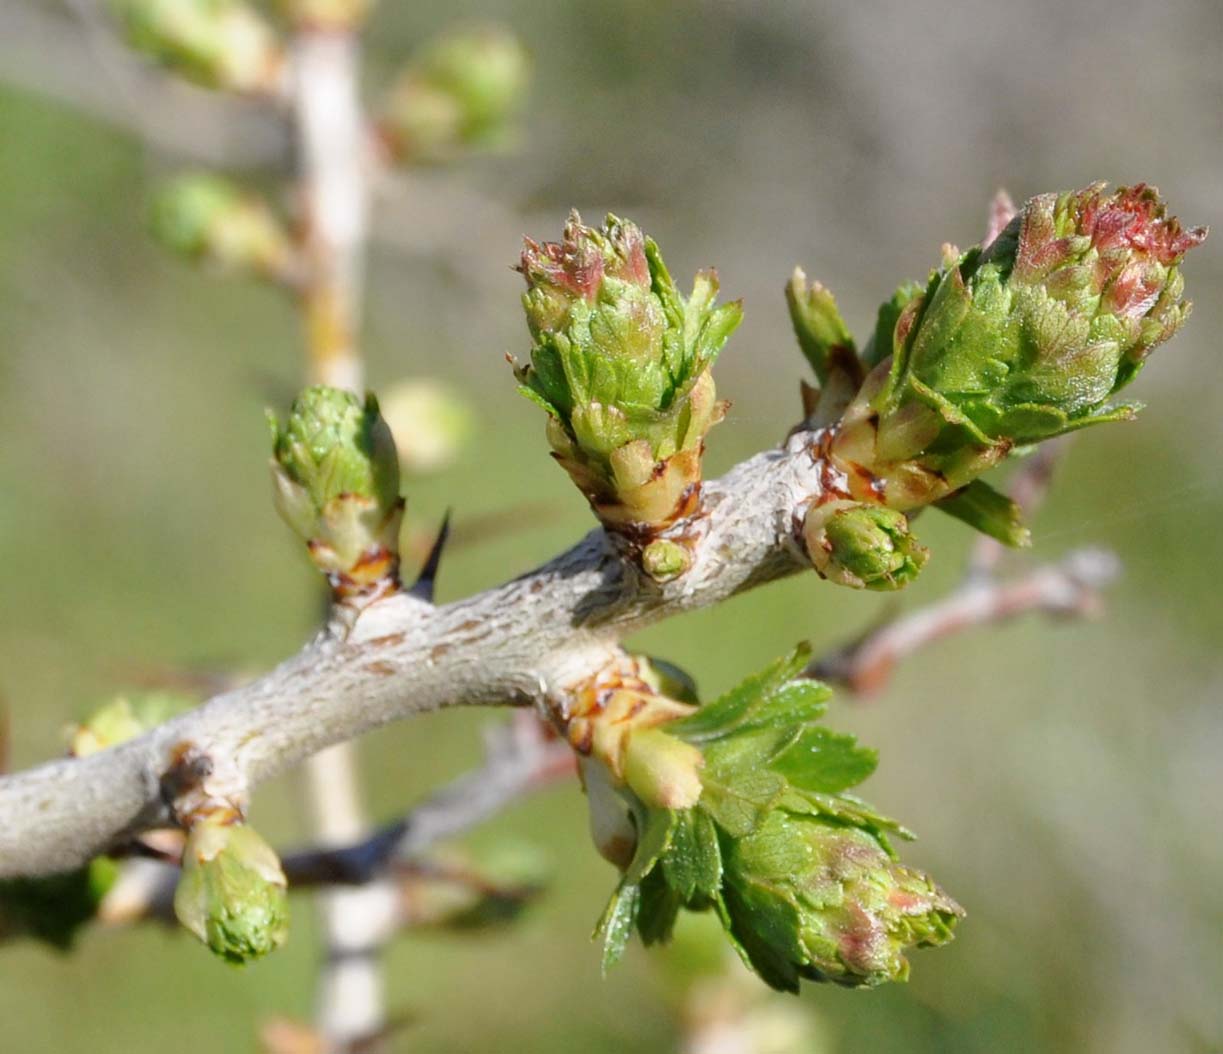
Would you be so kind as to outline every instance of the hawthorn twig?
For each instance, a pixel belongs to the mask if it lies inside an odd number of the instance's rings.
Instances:
[[[575,756],[567,743],[556,738],[532,713],[523,710],[489,731],[486,737],[486,755],[482,764],[438,789],[399,818],[369,836],[351,844],[306,847],[281,854],[283,867],[291,889],[367,885],[412,868],[426,851],[481,824],[524,796],[575,772]],[[172,901],[179,871],[172,861],[141,856],[127,862],[123,876],[104,901],[98,917],[105,923],[129,923],[145,917],[173,921]],[[399,911],[383,917],[391,928],[383,936],[390,937],[404,921]]]
[[[1120,564],[1114,553],[1091,548],[1074,551],[1060,561],[1038,567],[1011,581],[971,578],[947,597],[886,623],[814,662],[807,671],[812,677],[843,685],[859,696],[875,695],[886,685],[897,662],[927,646],[965,630],[1003,622],[1033,611],[1060,617],[1086,617],[1100,612],[1100,591],[1120,574]]]
[[[301,247],[306,266],[301,299],[310,382],[361,392],[364,382],[359,333],[370,188],[367,151],[368,127],[360,102],[359,51],[356,27],[321,29],[302,24],[294,33],[291,99],[299,156],[299,192],[303,214]],[[325,945],[318,986],[316,1022],[329,1050],[345,1050],[355,1037],[379,1034],[385,1023],[383,984],[379,958],[386,917],[396,901],[393,885],[370,878],[363,888],[327,891],[318,899]],[[355,748],[351,743],[339,743],[309,760],[305,776],[317,834],[326,843],[344,843],[360,837],[366,829]]]
[[[934,603],[886,621],[812,662],[807,671],[810,676],[843,686],[864,698],[881,692],[899,661],[920,649],[966,630],[1007,621],[1027,613],[1042,613],[1056,617],[1089,617],[1101,610],[1100,591],[1114,581],[1121,571],[1119,560],[1111,552],[1090,548],[1074,551],[1056,563],[1040,565],[1013,579],[1000,581],[995,575],[1008,549],[992,537],[981,535],[972,548],[964,583],[952,593]],[[1040,447],[1024,461],[1010,481],[1010,495],[1030,519],[1045,497],[1055,467],[1067,447],[1065,438]]]
[[[334,743],[410,715],[457,705],[543,704],[606,665],[619,639],[643,627],[680,613],[715,604],[754,587],[810,567],[793,538],[794,519],[821,488],[821,462],[810,455],[811,435],[799,431],[780,449],[760,453],[704,487],[707,530],[691,570],[664,586],[644,579],[600,529],[542,567],[509,583],[440,607],[399,593],[370,605],[345,632],[324,631],[297,655],[261,678],[227,692],[136,739],[84,759],[60,759],[0,779],[0,876],[47,873],[78,866],[101,852],[167,820],[159,783],[175,746],[187,740],[211,753],[231,756],[250,787]]]

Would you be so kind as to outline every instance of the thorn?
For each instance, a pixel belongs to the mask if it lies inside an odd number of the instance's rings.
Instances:
[[[434,598],[435,584],[443,551],[449,538],[450,528],[451,510],[447,509],[437,535],[418,577],[409,592],[411,596],[431,602]]]

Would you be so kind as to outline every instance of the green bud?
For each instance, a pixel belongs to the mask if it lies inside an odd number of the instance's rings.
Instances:
[[[247,273],[270,279],[285,278],[291,270],[294,252],[289,235],[263,200],[243,191],[227,180],[207,174],[192,174],[175,179],[159,193],[154,202],[151,214],[151,225],[154,236],[173,252],[230,273]]]
[[[831,370],[839,367],[860,380],[861,376],[854,339],[841,315],[833,294],[819,282],[808,283],[806,276],[801,268],[796,267],[785,289],[792,324],[801,349],[822,385],[826,382]]]
[[[98,857],[78,870],[37,878],[0,879],[0,940],[23,936],[42,941],[62,951],[70,949],[81,927],[95,918],[99,905],[118,877],[119,865],[108,857]]]
[[[729,929],[752,964],[787,975],[851,986],[873,986],[888,981],[907,980],[909,965],[903,954],[908,948],[939,945],[951,939],[953,926],[963,910],[925,875],[894,860],[869,832],[777,808],[752,833],[731,843],[725,857],[724,910]]]
[[[875,768],[875,753],[820,724],[830,692],[804,676],[811,650],[803,646],[705,706],[626,735],[622,785],[596,760],[610,756],[596,733],[582,765],[587,789],[600,788],[605,792],[601,848],[624,872],[600,923],[605,967],[618,959],[635,925],[645,944],[669,940],[681,909],[714,912],[743,961],[774,988],[796,991],[802,978],[862,987],[907,978],[906,950],[947,941],[962,910],[926,876],[896,861],[888,839],[912,835],[849,792]],[[608,707],[611,731],[620,728],[642,710],[624,699]],[[625,846],[625,826],[612,826],[628,809],[632,849]],[[697,785],[678,795],[659,791],[684,785],[694,774]]]
[[[943,267],[934,273],[923,295],[908,300],[898,314],[891,337],[892,359],[883,359],[844,416],[832,445],[833,458],[845,467],[852,497],[880,499],[892,508],[909,509],[945,498],[997,463],[1013,449],[1092,424],[1132,417],[1136,407],[1110,404],[1109,399],[1135,377],[1152,348],[1175,333],[1188,314],[1179,267],[1183,255],[1206,237],[1204,228],[1186,230],[1166,212],[1156,190],[1141,185],[1109,192],[1099,183],[1078,192],[1034,197],[989,246],[962,254],[947,246]]]
[[[631,731],[626,737],[623,755],[623,775],[625,783],[647,807],[685,809],[695,805],[701,793],[700,769],[704,761],[700,750],[658,728],[644,728]]]
[[[190,708],[194,702],[186,697],[164,692],[145,692],[118,696],[92,713],[84,722],[73,727],[70,734],[70,752],[77,757],[87,756],[137,737]]]
[[[500,27],[486,26],[449,33],[433,42],[403,73],[392,90],[381,124],[382,134],[396,158],[416,163],[433,163],[449,160],[466,149],[497,145],[506,138],[523,101],[530,78],[530,61],[518,38]]]
[[[273,476],[277,509],[288,524],[307,542],[314,564],[331,577],[336,589],[369,588],[395,575],[403,504],[399,494],[399,467],[394,441],[372,394],[363,401],[351,393],[322,385],[303,390],[294,402],[283,428],[269,413],[273,444]]]
[[[882,506],[843,501],[835,501],[812,507],[804,519],[803,536],[807,552],[816,571],[823,577],[852,588],[879,590],[895,590],[903,587],[916,577],[928,558],[928,550],[917,543],[910,534],[908,520],[904,514]]]
[[[475,425],[475,416],[470,404],[447,386],[432,379],[422,378],[399,382],[388,389],[380,401],[381,412],[393,434],[402,473],[422,476],[439,471],[451,464],[461,449],[471,438]]]
[[[692,554],[685,546],[667,539],[656,539],[642,550],[641,562],[642,567],[650,577],[659,582],[664,582],[673,579],[686,571],[692,563]]]
[[[862,360],[865,367],[871,369],[894,354],[893,338],[900,316],[909,303],[923,294],[925,286],[916,282],[907,282],[899,286],[891,298],[880,305],[877,314],[875,330],[862,353]]]
[[[274,31],[252,7],[240,0],[115,0],[130,46],[194,83],[207,87],[248,93],[275,92],[283,74],[284,56]]]
[[[534,343],[530,364],[516,369],[523,393],[550,413],[548,436],[555,455],[607,526],[649,536],[690,512],[701,480],[700,459],[707,431],[724,416],[725,405],[717,401],[710,366],[742,317],[739,303],[713,306],[718,287],[714,272],[699,272],[688,300],[679,294],[654,244],[633,224],[609,215],[602,229],[585,227],[573,212],[560,243],[526,243],[519,267],[529,286],[523,302]]]
[[[219,957],[236,964],[245,964],[278,949],[288,937],[287,881],[276,854],[254,829],[241,823],[226,824],[204,820],[191,827],[183,853],[182,872],[174,898],[174,911],[180,922]]]

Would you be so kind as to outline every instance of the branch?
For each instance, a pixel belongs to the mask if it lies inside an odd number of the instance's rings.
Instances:
[[[1057,563],[1041,566],[1014,580],[1001,582],[988,578],[969,578],[963,586],[941,600],[893,620],[813,663],[807,672],[815,678],[844,685],[859,695],[875,695],[886,685],[897,662],[927,646],[968,629],[1004,622],[1033,611],[1057,617],[1079,617],[1095,615],[1100,609],[1099,591],[1114,581],[1121,571],[1116,555],[1100,549],[1085,549],[1073,552]]]
[[[821,463],[810,455],[811,433],[797,432],[783,449],[758,454],[704,488],[706,515],[697,525],[703,534],[692,569],[661,587],[642,576],[600,528],[545,566],[504,585],[441,607],[401,594],[374,603],[358,616],[347,634],[333,626],[288,661],[260,679],[224,694],[135,740],[88,758],[59,760],[0,780],[0,876],[41,874],[72,868],[143,830],[169,822],[160,784],[176,746],[188,741],[209,755],[227,757],[251,787],[328,746],[416,713],[463,705],[540,704],[603,666],[620,638],[642,627],[680,613],[710,605],[808,566],[793,540],[793,521],[807,499],[820,492]]]
[[[220,163],[248,168],[280,162],[286,155],[287,144],[281,120],[260,104],[184,85],[147,68],[129,55],[113,37],[101,40],[86,35],[77,19],[53,14],[42,5],[19,2],[0,6],[0,80],[66,104],[117,129],[129,132],[156,150],[200,162]],[[92,6],[92,0],[81,0],[81,7]]]
[[[575,754],[566,742],[551,736],[548,729],[530,712],[522,711],[489,731],[486,740],[486,758],[480,766],[452,780],[370,837],[349,845],[304,848],[280,854],[290,888],[295,890],[332,886],[362,886],[412,866],[430,849],[481,824],[526,795],[575,772]],[[104,900],[99,913],[100,921],[110,924],[130,923],[147,917],[174,921],[172,902],[179,875],[178,866],[165,859],[136,859],[128,862],[124,876]]]

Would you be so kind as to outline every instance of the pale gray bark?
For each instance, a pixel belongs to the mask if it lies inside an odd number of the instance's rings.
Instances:
[[[783,449],[756,455],[706,487],[702,536],[693,568],[679,579],[662,586],[644,578],[599,529],[543,567],[501,586],[439,608],[403,594],[375,603],[358,617],[347,637],[329,630],[261,679],[231,691],[129,743],[81,760],[60,760],[0,779],[0,876],[41,874],[74,867],[139,831],[169,821],[159,784],[176,746],[189,742],[211,755],[230,759],[251,787],[326,747],[409,715],[451,706],[563,703],[567,688],[614,659],[616,642],[635,629],[682,612],[718,603],[737,593],[788,574],[807,565],[793,535],[794,518],[807,499],[819,492],[820,465],[809,455],[809,434],[797,433]]]

